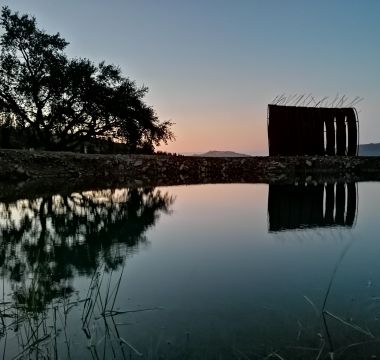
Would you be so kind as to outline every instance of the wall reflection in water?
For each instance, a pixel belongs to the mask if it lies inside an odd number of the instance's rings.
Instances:
[[[358,199],[356,183],[335,183],[330,184],[319,184],[315,185],[311,184],[283,185],[269,185],[268,204],[268,221],[269,231],[273,232],[278,231],[319,227],[330,227],[337,226],[352,227],[356,221]]]

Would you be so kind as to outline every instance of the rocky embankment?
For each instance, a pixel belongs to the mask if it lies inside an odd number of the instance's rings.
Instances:
[[[70,191],[76,188],[97,188],[111,186],[150,186],[184,184],[233,182],[290,183],[301,181],[313,183],[335,181],[349,181],[380,180],[380,157],[318,157],[314,156],[296,157],[260,157],[220,158],[185,156],[143,155],[96,155],[60,152],[41,152],[22,150],[0,150],[0,197],[11,192],[20,197],[25,192],[38,191],[52,191],[53,188]]]

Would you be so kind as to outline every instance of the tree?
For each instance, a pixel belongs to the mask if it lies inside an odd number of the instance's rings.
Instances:
[[[119,67],[102,62],[98,65],[85,58],[69,59],[64,52],[68,44],[59,33],[51,36],[38,28],[35,17],[13,13],[8,7],[2,7],[0,25],[4,31],[0,38],[0,119],[11,119],[12,125],[29,134],[31,146],[43,147],[49,149],[72,149],[82,142],[95,139],[109,139],[126,144],[129,152],[154,152],[154,146],[174,140],[170,121],[160,122],[153,108],[147,105],[143,100],[148,90],[148,87],[137,87],[136,83],[123,75]]]

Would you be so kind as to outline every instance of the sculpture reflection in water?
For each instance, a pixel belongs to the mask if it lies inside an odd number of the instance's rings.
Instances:
[[[344,240],[337,228],[350,230],[355,224],[357,216],[358,198],[357,183],[330,183],[325,184],[269,185],[268,202],[268,222],[269,232],[275,232],[281,236],[283,232],[290,231],[293,238],[295,234],[293,230],[309,229],[318,230],[324,228],[332,230],[325,232],[314,231],[326,238]],[[331,294],[335,284],[335,279],[346,256],[354,243],[355,238],[350,231],[347,240],[341,250],[325,287],[322,291],[319,299],[314,298],[304,295],[305,303],[311,306],[316,316],[317,324],[310,322],[309,327],[315,329],[307,339],[308,343],[304,346],[288,346],[277,353],[271,353],[269,357],[288,358],[289,355],[293,357],[296,350],[302,351],[307,350],[315,354],[306,358],[323,359],[343,358],[352,359],[357,359],[359,352],[365,359],[378,352],[379,341],[368,328],[366,324],[359,324],[366,318],[357,316],[357,324],[353,319],[347,318],[347,314],[340,314],[330,310],[334,303],[334,299],[330,301]],[[298,319],[299,331],[298,341],[304,327]],[[365,314],[366,308],[364,303],[361,311]],[[311,239],[309,231],[306,238]]]
[[[328,184],[319,184],[315,185],[311,184],[285,185],[269,185],[268,206],[268,221],[269,231],[273,232],[278,231],[299,229],[321,227],[331,227],[335,226],[352,227],[356,219],[358,199],[356,183],[330,183]]]
[[[32,200],[21,200],[11,203],[0,203],[0,269],[3,280],[3,299],[0,305],[0,334],[3,338],[1,350],[5,352],[8,332],[13,331],[18,342],[8,345],[13,356],[32,356],[42,352],[46,358],[57,357],[60,347],[63,353],[70,353],[70,342],[67,338],[66,330],[71,310],[81,314],[82,326],[90,343],[93,336],[89,328],[97,315],[104,318],[115,315],[114,308],[127,256],[137,250],[140,245],[147,242],[145,232],[155,225],[161,213],[170,214],[174,198],[167,193],[149,188],[147,189],[128,189],[93,191],[72,194],[67,196],[56,195]],[[86,297],[80,296],[73,287],[73,278],[79,275],[85,275],[92,278]],[[4,294],[4,281],[8,282],[11,288],[10,295]],[[119,340],[121,352],[125,346],[134,351],[125,340]],[[59,341],[58,333],[63,330],[66,341]],[[112,278],[117,272],[117,280]],[[89,346],[91,353],[95,347]]]

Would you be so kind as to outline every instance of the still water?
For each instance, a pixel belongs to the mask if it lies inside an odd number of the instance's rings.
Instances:
[[[178,359],[366,359],[380,357],[380,220],[379,216],[380,186],[377,182],[353,184],[311,185],[218,184],[136,189],[108,189],[0,203],[0,355],[5,359],[41,358],[46,359]]]

